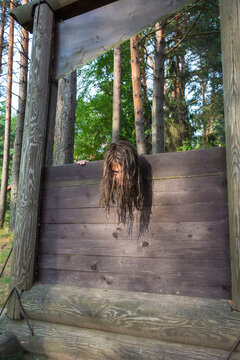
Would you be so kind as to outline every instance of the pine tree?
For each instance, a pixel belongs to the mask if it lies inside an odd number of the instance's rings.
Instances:
[[[2,72],[2,55],[3,51],[4,35],[4,31],[6,19],[6,18],[7,0],[3,0],[2,7],[1,19],[0,30],[0,75]]]
[[[114,48],[114,56],[113,89],[113,110],[112,129],[112,142],[116,142],[120,140],[121,128],[121,47],[120,45]]]
[[[20,165],[21,155],[22,142],[24,123],[25,109],[26,105],[27,89],[28,60],[28,46],[29,38],[28,31],[22,27],[21,30],[21,39],[20,62],[19,87],[19,94],[18,111],[16,131],[15,136],[13,158],[12,170],[11,191],[11,208],[10,215],[9,230],[13,232],[15,225],[15,217],[17,197],[18,182]],[[26,4],[29,0],[23,0],[22,5]]]
[[[145,137],[144,126],[143,109],[143,105],[141,91],[141,82],[140,67],[140,63],[138,39],[138,34],[130,39],[131,57],[132,80],[133,94],[134,110],[135,118],[135,122],[136,140],[137,150],[139,154],[146,154],[146,148]]]
[[[75,114],[76,108],[76,71],[74,71],[67,76],[59,80],[58,96],[57,105],[56,121],[55,134],[55,153],[54,164],[57,165],[68,164],[73,163],[74,143]]]
[[[5,218],[6,205],[7,189],[8,183],[9,161],[10,140],[11,120],[11,111],[12,89],[12,81],[13,59],[13,52],[14,30],[14,21],[12,17],[10,20],[9,38],[8,57],[8,64],[7,87],[6,109],[5,124],[4,148],[3,160],[2,175],[1,181],[0,204],[0,227],[3,227],[4,222]],[[13,8],[14,0],[11,1],[10,9]]]
[[[155,54],[154,68],[153,79],[153,86],[152,109],[152,153],[160,153],[164,152],[164,63],[165,59],[164,50],[165,46],[164,31],[164,21],[155,24],[156,31]]]

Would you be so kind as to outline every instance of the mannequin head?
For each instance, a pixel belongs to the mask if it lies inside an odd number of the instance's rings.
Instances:
[[[134,146],[127,141],[122,140],[116,143],[112,143],[108,148],[104,157],[103,174],[100,192],[100,204],[108,213],[112,202],[117,208],[118,218],[119,222],[125,223],[129,221],[133,221],[134,216],[133,211],[134,209],[141,210],[143,205],[142,173],[140,159]]]

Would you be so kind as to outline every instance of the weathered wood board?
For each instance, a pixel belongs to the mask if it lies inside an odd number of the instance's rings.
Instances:
[[[41,4],[37,9],[34,21],[34,29],[33,46],[29,76],[28,89],[24,126],[23,139],[19,177],[17,208],[16,209],[16,222],[14,236],[12,260],[10,286],[10,290],[16,287],[19,293],[27,289],[31,288],[34,274],[34,261],[39,205],[39,195],[41,187],[41,177],[43,172],[45,140],[46,134],[49,97],[50,70],[51,56],[51,45],[53,25],[54,20],[53,13],[49,8],[47,4]],[[15,318],[20,318],[20,311],[18,303],[14,295],[9,299],[8,306],[8,316]]]
[[[158,1],[154,0],[120,0],[113,3],[75,17],[57,24],[56,33],[56,50],[54,68],[54,77],[59,78],[81,66],[100,55],[106,52],[118,44],[122,43],[148,26],[153,24],[162,17],[171,13],[188,2],[188,0],[162,0]]]
[[[229,301],[201,298],[153,294],[115,290],[110,290],[94,288],[81,288],[72,286],[54,285],[35,285],[30,291],[22,293],[22,303],[29,319],[61,324],[127,335],[197,346],[226,350],[230,350],[239,336],[240,320],[240,313],[232,311]]]
[[[231,265],[233,296],[233,309],[240,311],[240,229],[239,225],[240,209],[240,203],[239,199],[240,193],[240,129],[239,120],[240,104],[239,100],[240,94],[240,89],[239,85],[240,77],[240,64],[239,60],[240,42],[240,18],[239,20],[240,5],[239,1],[227,0],[220,0],[221,37],[223,58],[223,71],[224,93],[224,111],[226,138],[227,172],[228,176],[229,220],[230,242],[231,246]]]
[[[118,0],[94,0],[88,1],[84,0],[78,1],[80,0],[48,0],[46,1],[54,12],[55,16],[58,21],[62,21],[76,16],[83,13],[93,10],[97,8],[113,2]],[[39,4],[39,0],[33,0],[28,3],[24,5],[15,7],[10,13],[18,23],[32,33],[33,27],[33,16],[35,7]]]
[[[153,155],[144,157],[144,182],[147,190],[145,212],[148,222],[147,230],[139,239],[139,216],[137,216],[131,236],[122,224],[118,224],[114,213],[107,216],[98,204],[98,196],[102,167],[102,162],[89,163],[85,166],[70,165],[46,168],[41,215],[40,237],[38,253],[39,280],[44,283],[55,283],[104,288],[199,296],[231,299],[231,293],[228,222],[227,193],[225,159],[225,149],[220,148],[186,152]]]
[[[135,360],[170,360],[174,359],[179,360],[222,360],[227,358],[229,351],[179,344],[152,339],[145,338],[87,329],[33,320],[30,322],[35,331],[36,336],[32,337],[26,324],[23,320],[19,321],[10,321],[5,318],[5,325],[11,332],[17,336],[26,350],[39,356],[47,356],[52,359],[71,360],[107,360],[111,359],[118,360],[128,359]],[[231,360],[240,360],[240,355],[238,351],[231,356]]]

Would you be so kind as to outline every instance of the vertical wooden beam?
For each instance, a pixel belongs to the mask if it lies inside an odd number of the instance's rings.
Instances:
[[[38,6],[35,11],[32,52],[26,108],[21,161],[19,179],[18,199],[16,213],[16,221],[14,237],[10,284],[10,292],[15,286],[20,295],[23,290],[30,289],[33,282],[36,240],[40,188],[43,165],[48,111],[50,79],[49,81],[53,19],[53,12],[46,3]],[[19,319],[21,316],[19,307],[15,295],[12,295],[8,304],[8,316],[14,319]]]
[[[50,90],[49,108],[48,115],[47,134],[46,143],[45,162],[45,166],[52,166],[53,162],[54,137],[55,129],[55,125],[56,111],[57,103],[58,85],[58,81],[54,80],[51,81]]]
[[[240,311],[240,199],[240,122],[240,63],[239,59],[240,49],[240,0],[220,0],[221,35],[222,43],[223,72],[224,94],[225,127],[226,133],[227,174],[228,186],[229,225],[230,234],[232,286],[233,309]]]

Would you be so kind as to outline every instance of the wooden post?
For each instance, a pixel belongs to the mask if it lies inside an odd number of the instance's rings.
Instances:
[[[58,82],[53,80],[51,81],[50,90],[50,96],[49,105],[47,135],[46,143],[45,162],[45,166],[52,166],[53,162],[53,158],[54,140],[55,124],[56,112],[57,100],[58,86]]]
[[[230,244],[232,283],[232,289],[233,309],[240,312],[240,224],[240,203],[239,199],[240,181],[240,91],[240,64],[239,60],[240,46],[240,22],[239,18],[240,6],[240,0],[220,0],[221,35],[222,41],[223,72],[224,94],[225,125],[226,135],[227,176],[228,184],[229,227],[230,235]]]
[[[18,200],[16,212],[16,221],[14,237],[10,284],[10,292],[15,286],[20,295],[23,290],[30,289],[32,285],[34,272],[35,251],[38,215],[40,187],[44,156],[46,131],[48,110],[50,78],[50,65],[53,19],[53,12],[46,3],[38,6],[35,11],[32,52],[26,108],[21,162],[19,178]],[[21,318],[20,309],[16,298],[13,294],[8,303],[8,316],[15,319]]]

